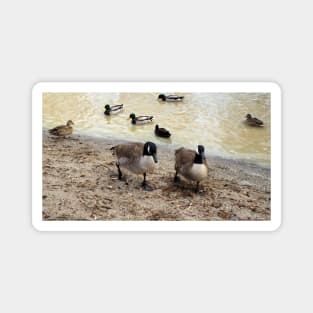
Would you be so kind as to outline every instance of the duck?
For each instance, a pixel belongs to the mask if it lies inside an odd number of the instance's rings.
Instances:
[[[159,94],[158,99],[159,100],[160,100],[168,102],[178,102],[183,100],[184,98],[184,96],[171,95],[167,95],[167,96],[164,94]]]
[[[155,127],[155,135],[159,136],[160,137],[168,138],[172,135],[171,134],[167,129],[163,128],[160,128],[157,124]]]
[[[200,182],[206,179],[208,175],[208,165],[204,153],[205,149],[203,145],[198,145],[197,151],[189,149],[183,147],[175,150],[175,168],[176,174],[175,172],[174,182],[179,182],[180,180],[178,175],[182,175],[185,178],[191,181],[195,181],[196,183],[195,193],[198,193],[200,191],[199,186],[200,186]]]
[[[154,117],[155,116],[137,116],[133,113],[131,113],[129,117],[131,119],[131,123],[135,125],[139,125],[148,123],[152,122],[152,121]]]
[[[105,108],[104,114],[107,115],[113,115],[119,113],[123,108],[123,104],[110,106],[111,105],[107,104],[106,103]]]
[[[251,117],[253,116],[251,114],[247,114],[246,116],[246,120],[245,121],[248,125],[257,127],[261,127],[265,125],[264,124],[263,121],[262,121],[255,117]]]
[[[154,189],[146,182],[146,177],[147,173],[153,173],[155,168],[155,164],[158,163],[157,154],[157,146],[152,142],[145,142],[147,143],[133,142],[125,143],[112,147],[113,155],[115,155],[117,159],[116,164],[118,171],[118,177],[120,181],[123,175],[121,169],[124,168],[138,175],[143,175],[143,181],[141,185],[145,191],[151,191]]]
[[[58,126],[48,130],[49,134],[59,137],[63,137],[64,138],[67,136],[71,135],[73,131],[73,129],[72,125],[74,125],[73,121],[72,120],[68,120],[66,124],[67,125],[64,125]]]

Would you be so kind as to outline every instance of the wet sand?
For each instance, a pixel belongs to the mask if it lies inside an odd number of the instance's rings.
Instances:
[[[66,139],[56,139],[49,136],[44,129],[43,134],[43,220],[191,220],[270,220],[270,169],[240,161],[208,156],[208,163],[210,169],[208,179],[201,183],[201,191],[198,195],[194,193],[195,184],[184,180],[178,184],[173,183],[174,172],[174,151],[164,146],[158,146],[158,155],[159,163],[154,173],[147,176],[148,183],[155,189],[151,192],[143,191],[141,187],[142,178],[124,170],[124,180],[118,181],[114,157],[110,148],[122,141],[74,135]]]

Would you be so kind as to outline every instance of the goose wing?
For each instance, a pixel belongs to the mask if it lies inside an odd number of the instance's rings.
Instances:
[[[143,149],[144,145],[145,144],[137,142],[139,143],[133,142],[135,143],[127,143],[118,145],[113,148],[116,155],[118,159],[125,158],[130,162],[131,162],[141,157],[143,153]]]
[[[185,167],[193,166],[192,165],[193,163],[195,158],[196,152],[193,150],[188,149],[184,148],[180,148],[175,151],[175,169],[178,171]]]

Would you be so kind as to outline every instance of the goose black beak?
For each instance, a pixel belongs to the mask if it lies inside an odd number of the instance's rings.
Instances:
[[[155,163],[158,163],[158,160],[156,154],[153,154],[152,156],[154,160]]]

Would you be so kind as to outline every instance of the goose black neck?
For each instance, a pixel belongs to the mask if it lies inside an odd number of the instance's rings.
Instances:
[[[200,154],[196,153],[196,155],[194,161],[195,164],[203,164],[203,156]]]

